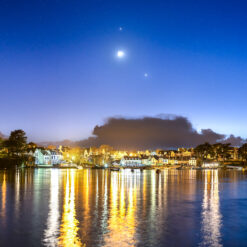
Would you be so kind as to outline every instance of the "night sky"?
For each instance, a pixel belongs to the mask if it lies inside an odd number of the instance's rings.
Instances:
[[[145,116],[156,117],[160,114],[172,114],[187,117],[197,131],[210,128],[218,133],[247,137],[246,123],[247,61],[247,14],[247,1],[178,1],[174,0],[170,1],[137,1],[51,0],[14,1],[2,0],[0,6],[0,100],[1,111],[0,131],[7,135],[12,129],[23,128],[31,140],[37,141],[69,139],[78,140],[89,137],[96,125],[102,125],[108,117],[139,118]],[[117,51],[124,51],[124,57],[117,57]]]

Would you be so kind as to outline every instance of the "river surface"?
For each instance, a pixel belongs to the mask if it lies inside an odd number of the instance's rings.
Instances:
[[[107,170],[99,170],[85,169],[81,170],[67,169],[22,169],[24,170],[0,171],[0,246],[94,246],[115,246],[119,247],[130,246],[232,246],[247,246],[247,173],[240,171],[230,171],[206,170],[202,171],[190,170],[163,170],[159,175],[152,170],[131,172],[130,170],[123,170],[119,172],[111,172]]]

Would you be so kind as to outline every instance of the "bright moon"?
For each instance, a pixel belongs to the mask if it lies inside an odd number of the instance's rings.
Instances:
[[[144,77],[148,77],[148,73],[146,73],[145,72]]]
[[[117,53],[117,57],[121,58],[125,56],[125,53],[122,51],[120,49]]]

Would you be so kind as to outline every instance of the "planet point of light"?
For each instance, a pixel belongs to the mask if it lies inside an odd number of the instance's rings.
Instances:
[[[120,50],[118,50],[117,53],[117,57],[119,58],[123,58],[125,55],[124,51]]]

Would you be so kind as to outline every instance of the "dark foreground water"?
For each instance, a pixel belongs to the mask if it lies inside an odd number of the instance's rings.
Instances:
[[[219,171],[215,170],[195,171],[164,170],[159,175],[152,171],[135,171],[125,170],[118,172],[112,172],[105,170],[92,170],[88,169],[80,170],[39,169],[29,170],[25,169],[17,171],[0,171],[0,246],[116,246],[120,247],[127,246],[247,246],[247,173],[238,171]]]

